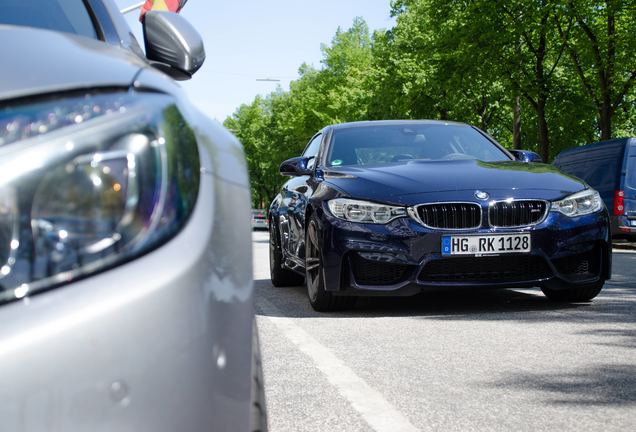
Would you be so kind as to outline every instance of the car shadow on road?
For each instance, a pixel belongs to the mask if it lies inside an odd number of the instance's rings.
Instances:
[[[316,312],[311,308],[307,299],[304,287],[275,288],[268,279],[255,280],[257,312],[263,315],[281,316],[296,318],[348,318],[399,317],[406,316],[417,319],[498,321],[503,320],[533,322],[553,322],[609,324],[636,324],[636,285],[619,286],[608,284],[599,297],[592,302],[578,303],[557,303],[549,301],[539,290],[516,290],[508,289],[486,290],[473,290],[469,289],[429,292],[411,297],[361,297],[352,310],[324,313]],[[620,346],[636,347],[636,332],[622,332]],[[257,308],[259,304],[264,302],[274,307]],[[605,327],[595,331],[618,331]]]
[[[274,305],[273,311],[277,311],[277,315],[296,318],[374,317],[385,316],[405,316],[435,318],[468,319],[478,318],[495,319],[498,314],[510,314],[543,311],[585,310],[590,308],[591,303],[582,303],[574,304],[549,302],[539,291],[527,290],[522,291],[505,289],[489,290],[474,290],[466,289],[443,292],[429,292],[411,297],[360,297],[352,310],[326,313],[320,313],[313,310],[308,303],[304,286],[277,288],[272,286],[269,279],[254,280],[257,300],[261,298]]]

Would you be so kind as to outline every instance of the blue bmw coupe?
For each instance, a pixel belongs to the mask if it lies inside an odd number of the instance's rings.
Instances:
[[[481,130],[466,124],[434,121],[379,121],[342,124],[325,127],[312,138],[302,155],[282,162],[280,172],[290,178],[272,203],[269,212],[271,280],[274,286],[300,285],[305,280],[309,300],[314,310],[327,311],[353,307],[356,297],[374,295],[413,295],[426,290],[458,287],[509,288],[539,286],[549,299],[559,301],[589,301],[597,295],[611,275],[611,245],[607,211],[598,193],[582,181],[564,174],[549,165],[532,162],[538,158],[531,152],[509,152]]]

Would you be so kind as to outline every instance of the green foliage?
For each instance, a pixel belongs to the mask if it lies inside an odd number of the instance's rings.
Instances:
[[[323,57],[320,70],[305,64],[299,68],[299,79],[291,83],[289,91],[278,90],[266,97],[257,97],[251,104],[241,106],[225,122],[245,146],[252,182],[254,205],[268,205],[285,179],[278,174],[278,166],[284,159],[299,155],[307,142],[320,128],[332,123],[370,119],[447,119],[465,122],[480,127],[507,146],[512,146],[515,101],[520,101],[517,120],[521,125],[521,148],[539,151],[547,161],[565,148],[609,137],[636,135],[636,0],[391,0],[391,6],[396,22],[393,28],[371,33],[362,18],[355,19],[350,29],[337,31],[330,44],[322,47]]]

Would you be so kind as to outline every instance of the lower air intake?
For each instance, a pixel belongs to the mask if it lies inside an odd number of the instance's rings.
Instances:
[[[482,257],[477,258],[473,257],[448,258],[429,262],[420,273],[419,280],[423,282],[486,282],[491,280],[497,282],[518,282],[531,281],[551,277],[551,271],[543,258],[537,256],[519,255],[510,255],[508,256]]]
[[[357,254],[352,254],[350,260],[353,276],[357,284],[362,285],[374,285],[378,286],[385,285],[394,285],[402,282],[406,280],[414,267],[408,265],[391,263],[364,259]]]

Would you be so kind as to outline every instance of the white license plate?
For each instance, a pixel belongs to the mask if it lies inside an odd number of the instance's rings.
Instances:
[[[527,253],[531,251],[531,234],[508,234],[506,235],[463,236],[442,236],[442,255],[482,255],[512,253]]]

